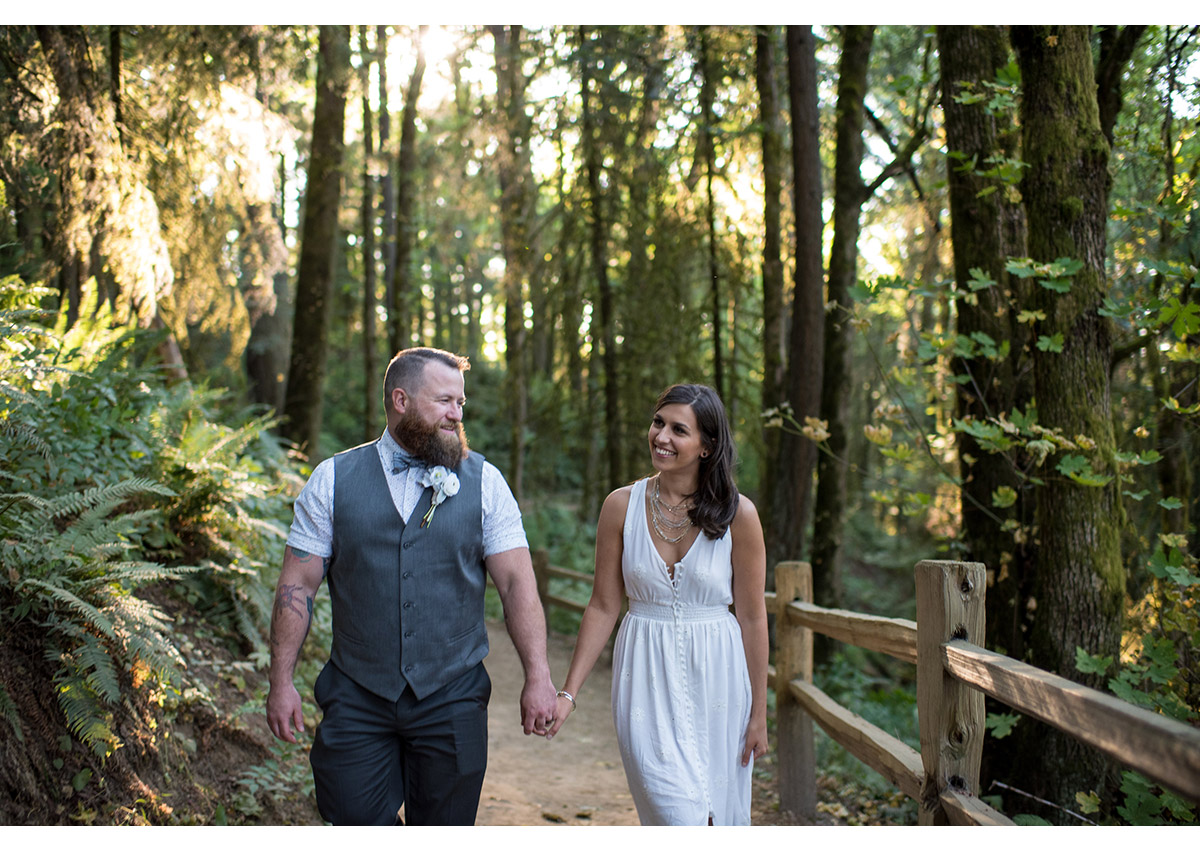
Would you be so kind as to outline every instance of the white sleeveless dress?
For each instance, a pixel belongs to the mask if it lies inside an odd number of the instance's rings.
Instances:
[[[651,541],[645,506],[646,479],[634,484],[624,524],[622,571],[630,608],[618,631],[614,652],[612,691],[614,721],[625,772],[642,825],[706,825],[749,825],[750,819],[752,765],[740,765],[751,708],[751,688],[740,627],[728,607],[732,602],[731,533],[714,542],[701,532],[683,559],[674,566],[674,580]]]

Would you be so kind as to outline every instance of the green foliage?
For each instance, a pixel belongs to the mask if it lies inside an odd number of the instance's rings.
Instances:
[[[95,754],[104,758],[121,746],[120,719],[134,698],[159,703],[188,686],[172,620],[161,606],[162,593],[194,594],[203,589],[219,626],[223,599],[246,635],[261,643],[269,611],[269,595],[256,571],[272,553],[266,543],[283,535],[277,523],[288,507],[279,494],[292,484],[279,474],[283,454],[264,450],[266,420],[252,418],[237,428],[215,425],[206,406],[214,397],[186,386],[167,387],[149,357],[155,336],[109,327],[107,309],[88,306],[84,319],[68,329],[62,316],[38,313],[24,305],[43,294],[10,278],[0,286],[6,307],[0,313],[0,424],[17,439],[0,442],[0,478],[7,494],[0,499],[0,533],[6,543],[0,561],[0,636],[14,629],[36,630],[55,669],[54,690],[70,731]],[[21,719],[5,693],[0,710],[19,732]]]
[[[1147,570],[1154,578],[1154,585],[1134,610],[1137,641],[1123,653],[1122,661],[1114,666],[1113,657],[1092,655],[1076,647],[1076,667],[1081,673],[1108,675],[1107,684],[1110,691],[1127,702],[1191,725],[1200,717],[1200,700],[1193,677],[1197,641],[1200,637],[1200,580],[1195,559],[1176,549],[1168,550],[1160,546],[1150,560]],[[1160,789],[1137,772],[1125,771],[1120,789],[1124,802],[1115,809],[1125,823],[1137,825],[1190,823],[1195,820],[1195,809],[1168,791]]]
[[[919,750],[919,734],[914,681],[897,685],[897,678],[891,674],[867,673],[866,668],[878,671],[879,657],[847,645],[842,652],[837,653],[829,663],[815,672],[814,681],[830,697],[871,723]],[[866,787],[878,798],[889,797],[894,791],[892,783],[877,774],[820,731],[817,736],[817,761],[823,771],[838,777],[839,785],[852,784]],[[916,822],[916,803],[908,800],[904,806],[912,818],[905,821]]]
[[[132,553],[131,539],[155,522],[157,511],[119,512],[130,499],[149,493],[169,495],[169,491],[148,481],[137,479],[45,500],[24,492],[12,495],[0,523],[7,542],[0,587],[9,617],[33,620],[44,630],[47,656],[60,664],[55,681],[59,702],[72,732],[98,755],[107,756],[121,744],[112,727],[110,709],[122,696],[121,676],[129,675],[137,686],[149,678],[160,685],[170,683],[181,661],[169,635],[169,621],[158,608],[133,595],[132,590],[146,583],[172,580],[196,568],[170,567],[128,558]]]
[[[986,717],[985,724],[989,733],[993,738],[1002,739],[1008,736],[1015,728],[1021,717],[1018,713],[989,713]]]

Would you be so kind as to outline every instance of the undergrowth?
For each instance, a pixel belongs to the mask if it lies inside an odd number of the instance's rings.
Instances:
[[[170,383],[155,361],[156,334],[111,326],[105,305],[82,304],[79,321],[69,328],[62,313],[40,309],[55,294],[12,277],[0,281],[0,556],[0,644],[38,634],[43,656],[53,664],[52,688],[68,732],[103,766],[154,706],[162,721],[204,697],[203,685],[188,668],[178,644],[183,636],[165,610],[185,603],[205,613],[204,635],[264,667],[274,565],[280,564],[292,497],[300,485],[285,451],[270,431],[271,419],[233,404],[223,393],[186,382]],[[0,720],[20,742],[31,733],[21,707],[0,680]]]

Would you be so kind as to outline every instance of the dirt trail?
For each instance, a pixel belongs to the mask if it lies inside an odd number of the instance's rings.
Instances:
[[[526,736],[521,728],[519,702],[524,670],[502,623],[488,621],[490,651],[485,663],[494,687],[489,705],[489,748],[488,765],[476,823],[480,825],[534,825],[555,824],[635,825],[639,823],[622,767],[611,716],[609,694],[611,663],[602,656],[578,698],[578,707],[552,742],[534,735]],[[573,636],[549,635],[548,654],[552,677],[559,686],[565,677],[574,643]]]

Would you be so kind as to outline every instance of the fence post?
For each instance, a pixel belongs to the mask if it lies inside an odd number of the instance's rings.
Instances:
[[[549,562],[548,550],[538,549],[532,552],[532,561],[537,591],[543,610],[543,614],[546,625],[549,631],[549,576],[548,572]]]
[[[918,631],[917,694],[921,755],[924,771],[919,812],[919,825],[945,825],[948,821],[939,800],[940,792],[948,786],[977,796],[985,723],[984,697],[982,693],[956,680],[945,672],[941,646],[953,638],[961,638],[983,647],[985,619],[985,566],[980,563],[924,560],[915,565]]]
[[[813,634],[810,628],[790,625],[786,615],[786,606],[795,599],[812,603],[813,587],[811,564],[804,562],[780,562],[775,569],[776,608],[775,621],[777,643],[775,684],[776,708],[777,759],[781,809],[812,822],[816,815],[816,762],[812,719],[791,694],[788,683],[795,678],[811,683],[813,671]]]

